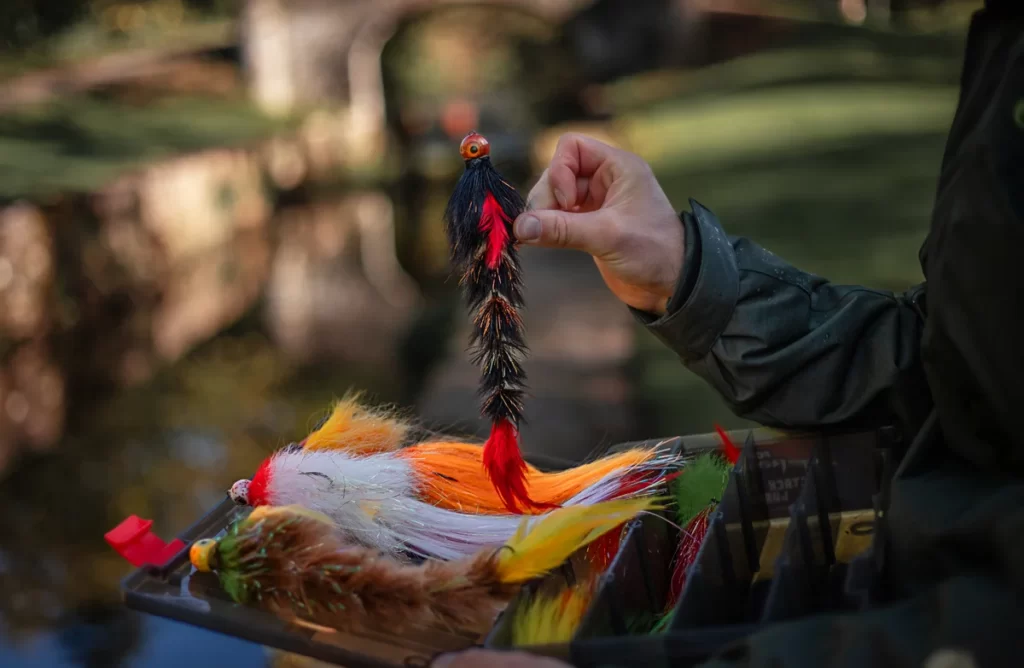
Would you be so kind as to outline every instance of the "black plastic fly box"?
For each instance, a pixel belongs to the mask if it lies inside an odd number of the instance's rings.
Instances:
[[[547,577],[525,585],[482,638],[445,628],[422,628],[396,635],[386,629],[357,633],[343,632],[298,619],[285,620],[270,613],[236,604],[221,590],[215,574],[194,572],[188,557],[188,546],[198,539],[216,537],[247,512],[227,499],[179,536],[163,566],[142,566],[122,582],[126,603],[131,608],[350,668],[392,668],[427,665],[437,653],[479,646],[497,649],[517,649],[559,658],[577,666],[688,666],[697,664],[731,642],[771,624],[825,611],[859,609],[870,603],[879,565],[874,543],[883,493],[891,475],[891,440],[888,431],[831,435],[789,435],[764,429],[733,431],[727,435],[742,447],[723,496],[709,520],[707,532],[678,600],[670,606],[669,588],[680,531],[668,511],[632,521],[614,559],[602,575],[581,622],[567,641],[539,646],[516,646],[512,629],[531,596],[542,590],[554,592],[574,585],[579,559],[572,559]],[[721,448],[722,442],[716,433],[642,444],[693,453]]]

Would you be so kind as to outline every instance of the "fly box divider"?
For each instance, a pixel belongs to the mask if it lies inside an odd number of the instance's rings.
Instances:
[[[780,536],[785,530],[784,514],[790,497],[800,492],[814,439],[783,439],[757,444],[753,434],[748,434],[721,501],[711,517],[707,532],[694,563],[687,574],[685,587],[674,611],[669,633],[719,626],[723,637],[743,634],[759,620],[764,599],[771,584],[771,569],[766,567],[774,563],[781,543]]]
[[[574,642],[588,639],[630,635],[646,622],[665,610],[669,586],[669,579],[677,531],[661,512],[642,515],[624,526],[619,548],[606,569],[596,576],[593,596],[578,626],[566,640]],[[585,547],[558,570],[525,586],[501,614],[485,641],[484,646],[491,649],[516,649],[549,655],[551,647],[520,644],[515,641],[513,627],[518,616],[525,613],[526,606],[538,596],[557,595],[583,581],[589,573]]]
[[[867,449],[857,442],[823,438],[815,448],[801,495],[793,506],[782,552],[776,564],[776,576],[760,623],[766,624],[800,618],[819,612],[853,610],[863,606],[865,589],[870,587],[870,572],[863,569],[870,562],[870,552],[875,531],[877,500],[885,454],[877,448]]]
[[[506,649],[521,648],[515,637],[515,625],[520,616],[524,614],[531,602],[541,597],[558,597],[579,583],[584,582],[590,571],[585,548],[572,556],[566,563],[545,576],[524,585],[518,593],[498,616],[490,631],[483,640],[483,647],[493,649]],[[568,639],[559,644],[565,645]]]
[[[596,594],[573,638],[577,642],[589,639],[633,635],[653,626],[665,611],[669,596],[671,571],[675,545],[678,538],[678,530],[660,513],[643,516],[633,522],[615,559],[599,581]]]

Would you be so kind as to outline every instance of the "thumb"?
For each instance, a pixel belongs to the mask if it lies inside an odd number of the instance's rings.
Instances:
[[[604,241],[609,237],[607,232],[608,222],[600,210],[593,212],[579,213],[551,209],[529,211],[519,216],[514,223],[514,234],[521,243],[543,247],[579,250],[595,255],[602,255],[606,250]]]

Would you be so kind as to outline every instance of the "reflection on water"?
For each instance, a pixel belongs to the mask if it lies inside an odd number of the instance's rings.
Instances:
[[[184,665],[197,666],[237,666],[256,667],[268,664],[268,655],[265,649],[257,645],[186,625],[158,618],[144,616],[119,607],[104,609],[99,615],[75,618],[53,630],[34,636],[30,642],[15,644],[0,638],[0,663],[5,666],[45,666],[57,668],[113,668],[118,666],[137,665],[158,668],[179,668]]]
[[[379,191],[353,192],[339,198],[284,210],[278,220],[275,256],[266,293],[268,327],[276,343],[291,360],[310,362],[325,359],[356,361],[381,373],[393,373],[394,351],[413,316],[422,304],[419,286],[404,272],[396,256],[394,209],[390,199]]]

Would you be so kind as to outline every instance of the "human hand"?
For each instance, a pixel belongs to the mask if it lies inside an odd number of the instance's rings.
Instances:
[[[529,210],[517,218],[514,227],[517,238],[524,244],[580,250],[592,255],[609,289],[624,303],[637,309],[661,315],[673,293],[682,269],[684,238],[682,223],[647,163],[638,156],[585,136],[571,133],[560,137],[552,161],[528,196]]]
[[[441,655],[430,664],[432,668],[572,668],[567,664],[551,658],[520,652],[491,651],[479,649],[472,649],[461,652]]]

